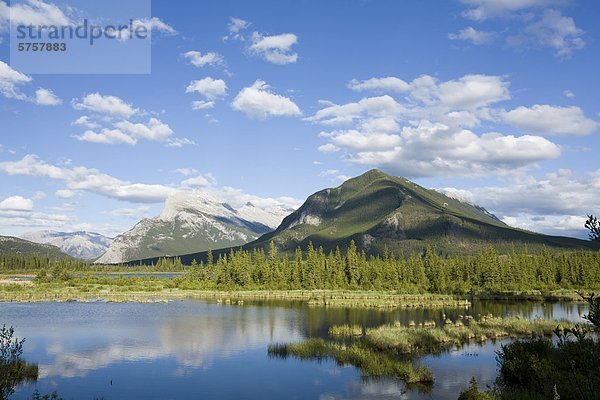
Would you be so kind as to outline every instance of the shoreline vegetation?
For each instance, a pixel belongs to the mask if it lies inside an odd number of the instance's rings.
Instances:
[[[434,380],[432,372],[426,367],[415,362],[418,357],[431,354],[438,354],[452,348],[459,348],[470,343],[484,343],[489,340],[537,338],[550,336],[558,331],[563,332],[576,329],[576,325],[566,320],[523,319],[518,317],[495,317],[489,314],[475,319],[470,316],[459,316],[456,320],[447,319],[438,327],[434,321],[427,321],[417,324],[411,321],[407,326],[397,323],[364,329],[358,325],[331,326],[329,330],[329,339],[311,338],[301,342],[285,344],[278,343],[270,345],[268,349],[268,356],[282,358],[294,357],[303,360],[313,360],[332,359],[343,365],[352,365],[360,370],[364,377],[374,377],[391,376],[409,384],[432,385]]]
[[[126,267],[95,265],[72,259],[55,260],[33,255],[0,254],[0,301],[128,301],[151,302],[185,298],[217,298],[225,302],[239,301],[246,298],[303,300],[312,306],[343,307],[464,307],[474,300],[506,300],[577,301],[581,299],[578,292],[598,291],[600,287],[600,252],[584,251],[567,251],[554,253],[546,249],[532,255],[525,249],[501,255],[491,246],[474,255],[447,256],[428,246],[422,253],[407,257],[387,252],[380,256],[367,255],[352,243],[344,254],[338,249],[327,253],[309,243],[306,250],[297,249],[292,256],[278,252],[272,241],[269,249],[235,250],[214,258],[209,250],[205,259],[187,266],[177,258],[162,258],[155,265]]]

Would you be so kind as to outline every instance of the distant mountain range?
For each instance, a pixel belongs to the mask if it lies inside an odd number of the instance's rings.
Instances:
[[[102,255],[109,247],[113,239],[97,233],[81,231],[77,232],[60,232],[47,230],[47,231],[30,232],[22,235],[22,238],[35,243],[48,244],[58,247],[65,253],[75,258],[86,260],[90,260],[95,259]]]
[[[237,209],[209,194],[196,192],[198,193],[177,193],[166,200],[164,209],[158,217],[145,219],[136,224],[132,229],[116,237],[108,249],[96,262],[110,264],[120,263],[133,260],[170,255],[170,256],[211,249],[243,245],[276,228],[285,216],[294,211],[283,207],[261,208],[251,203],[247,203]]]
[[[578,239],[543,235],[510,227],[483,208],[447,196],[435,190],[426,189],[404,178],[391,176],[377,170],[371,170],[358,177],[348,180],[338,187],[323,190],[311,195],[301,207],[286,217],[276,229],[243,246],[245,249],[266,248],[272,240],[280,252],[291,252],[298,247],[305,248],[310,241],[315,246],[322,246],[326,251],[335,249],[338,245],[343,251],[353,239],[359,249],[371,254],[382,254],[385,248],[396,254],[412,254],[420,252],[429,245],[446,254],[472,254],[491,244],[503,252],[526,245],[534,252],[545,246],[552,249],[598,249],[598,244]],[[205,251],[183,255],[181,260],[189,263],[193,259],[200,260],[206,257]],[[227,248],[212,253],[229,252]]]
[[[51,259],[57,259],[68,258],[69,256],[60,250],[58,247],[45,244],[41,244],[10,236],[0,236],[0,254],[12,254],[25,255],[32,254],[40,256],[45,256]]]

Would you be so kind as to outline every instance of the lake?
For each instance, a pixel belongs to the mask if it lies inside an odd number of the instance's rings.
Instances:
[[[404,384],[393,379],[364,379],[356,368],[339,366],[333,361],[305,361],[272,358],[267,355],[268,344],[293,342],[312,337],[326,337],[329,326],[349,323],[370,327],[397,321],[403,322],[433,320],[441,322],[444,314],[454,320],[459,315],[493,314],[497,316],[520,315],[524,317],[565,318],[576,321],[588,310],[584,304],[572,303],[499,302],[477,301],[468,309],[409,309],[387,310],[308,307],[304,302],[276,301],[245,301],[243,305],[228,305],[202,300],[186,300],[167,303],[0,303],[0,324],[14,325],[18,337],[25,337],[24,358],[39,365],[39,381],[18,388],[12,399],[28,399],[36,389],[45,394],[56,390],[63,399],[255,399],[454,399],[474,375],[483,387],[494,382],[496,375],[495,352],[503,342],[470,345],[435,356],[427,356],[417,361],[432,369],[435,382],[429,394],[407,389]]]

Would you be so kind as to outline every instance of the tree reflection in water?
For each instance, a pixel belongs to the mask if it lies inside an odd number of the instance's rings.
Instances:
[[[23,345],[25,339],[18,339],[14,338],[14,328],[3,325],[0,331],[0,400],[6,400],[15,392],[15,388],[22,384],[38,381],[38,368],[37,364],[31,364],[22,359]]]

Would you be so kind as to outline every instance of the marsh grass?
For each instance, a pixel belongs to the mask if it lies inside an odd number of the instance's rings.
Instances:
[[[364,340],[372,348],[401,355],[412,355],[438,353],[449,347],[460,346],[469,342],[484,342],[490,339],[536,337],[552,335],[553,331],[559,325],[565,328],[573,328],[573,324],[564,320],[545,320],[537,318],[530,320],[513,317],[504,318],[488,315],[476,320],[467,317],[463,320],[450,321],[439,327],[423,326],[403,326],[399,324],[387,325],[366,330]]]
[[[466,304],[466,300],[450,296],[433,294],[415,295],[401,295],[390,292],[327,290],[244,290],[232,291],[210,290],[182,289],[179,284],[180,279],[156,276],[147,277],[105,276],[75,276],[67,281],[37,282],[30,285],[0,284],[0,302],[46,302],[77,301],[149,302],[188,298],[192,298],[213,300],[222,304],[233,304],[242,305],[244,299],[265,300],[296,300],[307,301],[309,305],[335,305],[347,307],[375,307],[379,308],[400,307],[435,307],[443,305]]]
[[[286,358],[291,356],[304,360],[317,360],[332,359],[341,365],[352,365],[359,368],[364,377],[375,377],[390,376],[409,383],[422,383],[429,384],[433,382],[433,377],[431,372],[428,368],[414,364],[411,360],[403,359],[389,355],[383,352],[376,351],[361,343],[356,343],[349,345],[317,339],[309,339],[303,342],[288,344],[275,344],[268,347],[268,354],[272,357]]]
[[[328,332],[330,336],[338,336],[351,337],[362,336],[364,332],[361,326],[356,324],[352,325],[344,324],[346,325],[341,325],[333,326],[329,328]]]

